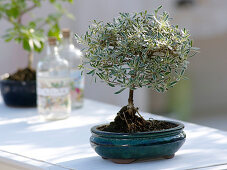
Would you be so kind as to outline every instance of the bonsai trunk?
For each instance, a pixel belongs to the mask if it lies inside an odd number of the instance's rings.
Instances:
[[[129,93],[128,104],[128,111],[131,116],[134,116],[136,112],[136,109],[134,108],[133,97],[134,90],[129,89]]]
[[[134,91],[130,89],[129,92],[128,105],[129,107],[133,108],[134,106],[133,99],[133,95]]]
[[[30,68],[32,68],[33,60],[33,52],[31,50],[28,55],[28,68],[32,69]]]

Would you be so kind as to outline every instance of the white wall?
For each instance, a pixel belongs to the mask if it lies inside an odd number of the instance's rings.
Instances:
[[[69,10],[69,11],[75,15],[75,21],[68,20],[65,16],[61,22],[62,27],[68,27],[75,33],[82,34],[86,31],[88,26],[92,20],[96,19],[98,20],[111,21],[113,17],[117,16],[119,12],[131,12],[145,10],[152,10],[158,7],[164,0],[159,1],[141,0],[140,1],[136,0],[113,0],[76,0],[73,6],[71,5],[65,5]],[[19,67],[25,67],[27,62],[26,53],[21,48],[21,46],[13,43],[5,43],[1,38],[0,43],[1,58],[0,61],[0,74],[7,72],[13,73]],[[109,87],[104,84],[99,82],[93,84],[90,77],[86,77],[86,87],[85,96],[92,99],[98,100],[109,103],[120,105],[127,105],[128,91],[126,91],[118,95],[114,95],[114,92],[118,90],[118,88],[113,88]],[[150,96],[146,89],[141,89],[136,91],[135,97],[135,101],[140,108],[147,111],[146,106],[152,101],[149,101]],[[47,3],[41,9],[37,9],[33,12],[37,15],[44,16],[53,10]],[[5,29],[10,26],[6,22],[0,21],[1,35],[3,35]],[[43,51],[43,53],[35,55],[35,59],[34,66],[35,68],[37,61],[46,54]],[[169,5],[170,1],[169,1],[164,8],[167,8]],[[25,16],[25,20],[29,19],[29,16]],[[18,49],[16,51],[11,49]]]
[[[226,45],[227,43],[227,24],[226,20],[227,12],[226,8],[227,4],[227,0],[196,0],[196,6],[186,9],[179,9],[175,7],[176,0],[75,0],[74,5],[66,5],[70,12],[74,14],[76,18],[75,22],[65,18],[61,22],[62,27],[68,27],[75,33],[81,34],[85,32],[88,26],[93,19],[108,21],[117,16],[119,12],[132,12],[144,10],[151,11],[161,5],[163,5],[163,9],[169,11],[170,15],[176,19],[172,21],[189,28],[195,40],[195,45],[201,48],[201,52],[198,56],[191,59],[190,71],[188,72],[192,80],[193,107],[195,112],[201,110],[208,108],[223,108],[222,110],[227,110],[227,73],[226,67],[227,61],[226,57],[227,51]],[[21,48],[21,47],[12,43],[6,43],[0,38],[0,74],[7,72],[11,72],[15,71],[17,67],[24,67],[26,64],[26,54]],[[89,98],[98,100],[118,105],[123,105],[127,104],[128,91],[126,91],[118,95],[114,95],[114,92],[119,88],[111,88],[99,82],[95,84],[92,82],[90,77],[86,77],[86,83],[85,96]],[[140,108],[147,111],[152,110],[164,110],[166,99],[165,95],[161,95],[146,89],[141,89],[136,91],[135,97],[135,101]],[[35,11],[35,15],[46,15],[50,10],[50,5],[44,5],[43,8]],[[1,20],[0,23],[0,35],[3,35],[4,31],[9,25],[5,22]],[[38,60],[45,55],[44,53],[36,55],[34,67]]]

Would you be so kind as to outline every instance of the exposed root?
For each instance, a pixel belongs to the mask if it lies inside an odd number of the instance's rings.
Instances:
[[[129,130],[130,129],[131,129],[130,125],[127,120],[125,114],[126,113],[123,113],[124,117],[125,120]]]
[[[138,108],[136,108],[136,111],[137,113],[140,117],[141,118],[145,121],[144,122],[146,121],[141,115],[138,110]]]
[[[111,122],[108,126],[104,126],[100,128],[101,130],[105,131],[123,133],[130,133],[141,132],[152,131],[156,130],[167,129],[173,127],[173,124],[168,123],[160,121],[154,120],[145,120],[141,115],[138,110],[138,108],[125,106],[121,108],[121,109],[117,114],[113,122]]]

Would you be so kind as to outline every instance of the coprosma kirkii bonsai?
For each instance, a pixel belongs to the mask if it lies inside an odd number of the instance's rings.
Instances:
[[[164,122],[152,120],[146,120],[138,113],[138,108],[134,106],[133,97],[134,91],[139,88],[146,87],[151,88],[159,92],[164,92],[175,85],[178,81],[182,79],[185,71],[189,62],[187,60],[196,53],[196,48],[192,48],[192,40],[190,39],[190,35],[186,29],[180,29],[176,26],[170,25],[168,13],[164,12],[160,15],[158,15],[159,8],[152,14],[147,13],[147,11],[138,13],[120,13],[119,17],[113,19],[113,22],[104,24],[103,22],[94,21],[87,32],[81,36],[76,35],[78,42],[85,45],[84,54],[85,59],[81,67],[86,68],[87,63],[92,68],[87,74],[98,77],[112,87],[119,86],[122,88],[115,94],[121,93],[124,89],[129,89],[128,105],[123,107],[118,113],[114,121],[107,126],[103,127],[103,131],[122,132],[129,132],[127,133],[157,130],[165,128],[171,128],[169,124],[163,124]]]
[[[21,44],[24,50],[28,51],[28,61],[27,68],[20,70],[15,74],[10,76],[9,79],[25,81],[28,80],[35,80],[35,71],[32,69],[33,57],[34,52],[42,52],[46,35],[46,30],[48,36],[52,36],[59,37],[60,30],[59,21],[61,17],[65,14],[69,17],[73,17],[62,7],[61,2],[68,2],[72,3],[74,0],[0,0],[0,19],[4,19],[11,24],[12,27],[6,30],[6,34],[3,37],[7,43],[8,42],[13,40],[17,43]],[[51,6],[55,7],[56,11],[44,17],[40,17],[34,16],[31,12],[35,9],[40,8],[45,2],[45,5],[48,1],[51,5]],[[29,13],[29,19],[23,20],[26,14],[28,18]],[[40,12],[36,10],[37,14]]]

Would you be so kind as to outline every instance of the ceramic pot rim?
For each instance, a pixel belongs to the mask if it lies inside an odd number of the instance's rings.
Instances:
[[[184,128],[184,124],[183,124],[179,122],[166,120],[158,120],[160,121],[172,123],[177,125],[176,127],[172,128],[159,131],[144,132],[130,133],[121,133],[111,132],[103,131],[96,129],[104,125],[105,125],[107,124],[102,124],[94,126],[91,128],[91,132],[98,135],[105,135],[109,136],[107,135],[116,136],[133,136],[131,137],[135,136],[148,135],[152,135],[153,133],[153,135],[172,132],[179,131],[183,130]]]

